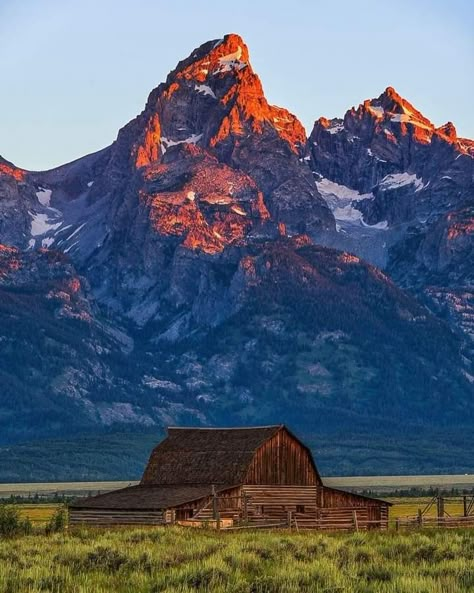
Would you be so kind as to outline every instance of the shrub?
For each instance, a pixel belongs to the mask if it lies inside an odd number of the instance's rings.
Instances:
[[[62,532],[66,529],[67,523],[67,516],[66,512],[64,508],[58,508],[50,519],[46,526],[45,530],[47,534],[53,533]]]
[[[86,558],[84,564],[84,568],[87,570],[95,570],[104,571],[112,573],[117,572],[123,565],[127,563],[127,556],[126,556],[115,550],[104,546],[100,546],[89,553]]]
[[[0,535],[4,537],[12,537],[18,535],[25,535],[31,533],[32,529],[31,522],[27,519],[22,519],[19,510],[12,506],[6,505],[0,505]]]

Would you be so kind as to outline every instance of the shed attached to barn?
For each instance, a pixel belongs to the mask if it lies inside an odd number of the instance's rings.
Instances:
[[[139,485],[80,500],[70,506],[70,523],[101,525],[124,524],[171,524],[176,522],[193,523],[215,521],[227,525],[294,525],[301,528],[337,529],[387,527],[389,502],[326,487],[318,472],[310,450],[283,425],[272,426],[241,428],[169,428],[167,437],[153,450],[141,481]]]

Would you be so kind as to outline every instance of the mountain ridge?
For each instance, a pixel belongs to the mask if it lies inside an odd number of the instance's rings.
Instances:
[[[9,307],[0,308],[0,373],[9,380],[0,402],[6,440],[109,430],[125,426],[150,427],[182,421],[209,425],[230,417],[234,423],[273,422],[288,418],[309,433],[361,426],[379,437],[396,434],[398,427],[432,430],[472,423],[474,371],[469,342],[471,223],[472,160],[468,142],[458,140],[451,124],[436,128],[392,88],[335,120],[318,119],[308,139],[301,123],[285,109],[268,105],[242,39],[233,34],[198,47],[151,92],[142,112],[120,130],[116,140],[105,149],[45,172],[29,172],[0,160],[0,237],[2,261],[0,285]],[[35,353],[29,348],[27,327],[34,328]],[[41,427],[34,421],[35,401],[41,406]],[[461,300],[468,314],[455,314]]]

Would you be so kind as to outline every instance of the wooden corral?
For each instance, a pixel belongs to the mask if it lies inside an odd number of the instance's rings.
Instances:
[[[72,525],[79,524],[107,525],[116,524],[166,524],[175,523],[215,525],[219,528],[237,528],[273,526],[322,529],[366,529],[387,527],[389,503],[379,500],[325,487],[318,472],[310,450],[283,425],[262,427],[222,429],[194,428],[169,428],[167,437],[153,451],[140,485],[81,500],[70,506],[70,521]]]

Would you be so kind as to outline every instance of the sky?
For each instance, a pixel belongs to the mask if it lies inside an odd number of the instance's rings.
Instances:
[[[380,94],[388,86],[392,86],[437,125],[453,120],[460,136],[474,138],[474,1],[466,0],[225,0],[0,0],[0,155],[21,167],[34,170],[51,168],[107,146],[116,138],[118,130],[142,110],[149,92],[198,45],[231,32],[240,34],[249,47],[252,66],[261,78],[269,102],[287,108],[299,117],[309,133],[316,118],[342,116],[348,108]]]

